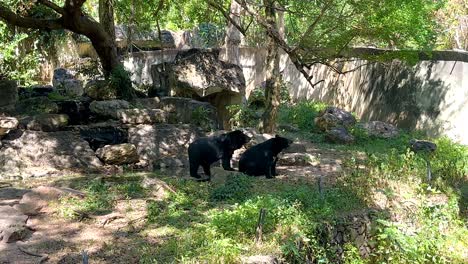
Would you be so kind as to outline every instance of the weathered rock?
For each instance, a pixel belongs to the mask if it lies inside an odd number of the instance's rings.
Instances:
[[[5,243],[9,243],[21,240],[29,233],[29,230],[26,226],[26,222],[28,217],[10,206],[0,206],[0,242]]]
[[[9,133],[10,130],[16,129],[19,123],[17,119],[13,117],[4,117],[0,116],[0,138]]]
[[[117,116],[120,121],[125,124],[144,124],[165,123],[167,120],[167,116],[165,111],[158,109],[141,109],[135,108],[133,109],[121,109],[117,111]]]
[[[104,100],[109,100],[116,99],[117,95],[116,96],[116,91],[110,87],[109,82],[105,80],[90,80],[86,85],[84,90],[86,95],[92,99],[101,101]]]
[[[106,101],[93,101],[90,105],[90,111],[102,117],[118,119],[118,115],[117,114],[118,110],[123,109],[129,109],[130,105],[127,101],[123,100],[110,100]]]
[[[91,112],[89,108],[90,104],[89,99],[83,98],[77,100],[71,100],[55,101],[59,108],[58,112],[61,114],[65,114],[69,116],[69,125],[76,125],[88,123],[90,120]]]
[[[157,109],[161,108],[161,101],[159,97],[151,97],[149,98],[141,98],[135,99],[134,103],[137,107],[141,108],[152,109]]]
[[[32,117],[21,120],[21,124],[20,127],[25,128],[29,130],[49,132],[60,131],[68,125],[69,116],[62,114],[41,114]]]
[[[329,129],[326,133],[326,138],[330,141],[334,143],[349,144],[353,143],[355,139],[354,138],[344,127],[336,127]]]
[[[8,112],[14,110],[16,104],[18,100],[18,90],[16,81],[6,80],[1,80],[0,78],[0,112],[6,111]]]
[[[306,153],[285,153],[279,157],[277,164],[281,166],[316,166],[320,163],[319,162],[316,157],[310,154]]]
[[[117,165],[130,164],[136,163],[140,160],[135,145],[127,143],[122,144],[114,145],[107,145],[103,147],[96,150],[96,154],[101,160],[107,164]]]
[[[112,124],[102,124],[104,125],[88,126],[80,127],[79,131],[81,138],[87,141],[90,145],[91,149],[96,150],[105,146],[106,145],[115,145],[128,142],[128,132],[124,129]]]
[[[147,177],[145,176],[142,181],[141,185],[145,188],[150,189],[152,193],[152,196],[157,200],[163,200],[168,197],[169,193],[174,193],[174,191],[168,184],[161,180],[160,179]]]
[[[25,130],[27,131],[15,130],[15,133],[10,133],[2,140],[3,146],[0,150],[0,178],[21,177],[28,177],[63,174],[67,171],[91,172],[96,171],[103,165],[90,148],[87,142],[81,139],[78,134],[70,131],[52,132],[47,133],[43,132]]]
[[[352,114],[346,111],[336,107],[328,107],[320,113],[314,120],[317,127],[323,131],[326,131],[330,129],[335,127],[339,127],[344,126],[342,127],[348,128],[352,126],[356,123],[356,120]]]
[[[57,104],[46,97],[33,97],[26,99],[22,100],[18,103],[16,107],[16,111],[22,114],[27,114],[31,115],[45,113],[58,113],[58,106]]]
[[[391,124],[380,121],[372,121],[360,124],[360,128],[361,126],[367,133],[369,135],[382,138],[390,138],[397,137],[399,134],[398,128],[394,126]]]
[[[278,259],[274,256],[266,255],[258,255],[254,256],[244,257],[242,259],[242,263],[245,264],[277,264],[279,263]]]
[[[182,160],[187,154],[188,145],[197,138],[204,135],[195,127],[188,125],[178,125],[160,124],[158,125],[138,125],[129,129],[129,143],[134,144],[137,148],[138,153],[142,161],[147,163],[150,169],[151,169],[158,165],[153,162],[166,157],[176,157]]]
[[[423,140],[411,139],[409,143],[411,150],[415,152],[426,152],[428,153],[433,152],[437,149],[437,145],[435,143],[428,141]]]
[[[161,64],[153,65],[151,69],[155,95],[161,96],[198,97],[204,98],[203,100],[211,103],[217,110],[220,123],[227,126],[229,113],[225,106],[228,105],[241,103],[242,97],[245,93],[245,81],[242,70],[238,65],[230,64],[219,60],[219,50],[204,50],[192,49],[178,52],[174,63],[166,63],[164,68]]]
[[[52,82],[54,87],[62,94],[68,96],[82,96],[84,92],[82,81],[76,79],[74,74],[70,71],[66,69],[62,68],[54,69],[54,74]]]

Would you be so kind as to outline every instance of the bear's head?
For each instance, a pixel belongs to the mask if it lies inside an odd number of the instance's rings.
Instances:
[[[221,135],[223,144],[227,144],[225,145],[230,149],[235,150],[240,148],[251,140],[251,138],[246,135],[241,131],[240,130],[237,130],[224,134]]]
[[[293,143],[293,141],[289,139],[276,135],[275,137],[271,139],[273,144],[274,152],[278,153],[287,148]]]

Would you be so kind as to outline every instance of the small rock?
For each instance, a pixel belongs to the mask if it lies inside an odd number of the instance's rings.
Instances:
[[[0,138],[9,133],[10,130],[16,129],[19,123],[17,119],[13,117],[4,117],[0,116]]]
[[[423,140],[411,139],[409,142],[410,147],[412,151],[417,152],[433,152],[437,149],[437,145],[435,143],[428,141]]]
[[[130,108],[130,104],[127,101],[123,100],[110,100],[106,101],[94,101],[90,104],[90,108],[91,112],[103,117],[118,119],[118,115],[117,114],[118,110],[122,109],[126,109]]]
[[[336,128],[332,128],[326,132],[326,138],[330,141],[334,143],[349,144],[353,143],[355,139],[354,138],[344,127],[334,127]]]
[[[52,132],[61,130],[68,125],[69,117],[64,114],[41,114],[33,117],[22,120],[22,126],[29,130],[37,131]]]
[[[117,111],[117,115],[119,120],[123,123],[128,124],[147,124],[162,123],[166,122],[166,115],[165,111],[158,109],[140,109],[137,108],[133,109],[122,109]]]
[[[108,145],[103,147],[96,150],[96,154],[101,160],[107,164],[119,165],[137,163],[139,159],[135,145],[127,143],[115,145]]]
[[[258,255],[254,256],[244,257],[242,259],[242,263],[245,264],[277,264],[279,263],[277,258],[275,256],[265,255]]]
[[[360,124],[360,125],[369,135],[382,138],[393,138],[398,136],[399,134],[398,128],[388,123],[387,123],[380,121],[372,121],[364,123]]]

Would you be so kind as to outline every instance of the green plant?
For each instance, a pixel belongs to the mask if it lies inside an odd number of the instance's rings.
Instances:
[[[257,127],[259,123],[261,117],[260,114],[250,108],[239,105],[235,104],[237,105],[230,105],[226,107],[229,112],[230,116],[229,122],[231,126],[231,127],[235,128],[242,127]]]
[[[251,177],[242,175],[232,176],[227,178],[226,182],[222,185],[217,187],[212,190],[210,196],[211,200],[216,201],[231,200],[238,201],[242,201],[246,199],[250,195],[252,186],[252,182]]]
[[[317,116],[319,112],[325,109],[327,105],[323,103],[319,102],[307,101],[302,101],[298,103],[293,105],[281,105],[279,113],[279,123],[286,124],[292,124],[296,126],[300,129],[304,131],[313,132],[318,132],[315,126],[314,120]]]
[[[192,120],[194,124],[204,129],[205,130],[210,130],[215,129],[210,118],[210,110],[204,107],[200,106],[199,106],[192,111]]]
[[[130,100],[135,97],[134,91],[132,87],[132,83],[130,77],[130,73],[124,69],[123,65],[118,66],[112,70],[110,77],[110,87],[116,91],[118,97]]]

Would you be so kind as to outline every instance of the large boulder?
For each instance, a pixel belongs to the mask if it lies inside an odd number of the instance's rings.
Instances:
[[[68,171],[71,172],[75,171],[80,172],[97,171],[102,165],[102,164],[91,149],[86,141],[82,140],[77,133],[71,131],[51,132],[28,131],[16,130],[11,132],[2,140],[3,146],[0,150],[0,178],[23,177],[29,177],[49,175],[62,175]]]
[[[176,93],[187,94],[195,94],[200,97],[204,97],[221,92],[240,93],[244,91],[245,87],[245,81],[242,70],[238,65],[232,64],[219,60],[219,50],[204,50],[192,49],[187,51],[181,52],[177,55],[174,63],[171,67],[173,79],[170,84],[172,89],[173,87]]]
[[[136,108],[134,109],[121,109],[117,111],[117,116],[120,121],[125,124],[144,124],[165,123],[167,120],[167,116],[165,111],[158,109],[140,109]]]
[[[178,53],[174,62],[162,64],[152,65],[151,70],[155,95],[162,96],[175,96],[196,98],[200,98],[212,104],[217,110],[219,119],[224,125],[228,125],[227,121],[229,114],[226,105],[241,103],[245,92],[245,80],[242,69],[238,65],[232,64],[219,60],[219,50],[205,50],[192,49],[181,51]]]
[[[159,125],[138,125],[129,129],[129,143],[134,144],[137,148],[142,166],[148,166],[149,169],[161,167],[160,162],[167,163],[167,161],[163,158],[171,157],[175,157],[179,159],[187,159],[187,153],[188,145],[197,138],[203,136],[203,133],[193,126],[185,125],[157,124]],[[173,163],[177,165],[180,163]]]
[[[352,144],[355,140],[354,136],[353,136],[343,127],[334,127],[326,131],[326,139],[333,143],[346,144]]]
[[[383,138],[393,138],[398,136],[399,134],[398,128],[391,124],[380,121],[369,121],[371,122],[367,122],[359,124],[360,127],[366,131],[368,135]]]
[[[107,145],[103,147],[96,150],[96,154],[103,162],[107,164],[116,165],[131,164],[139,162],[139,157],[135,145],[127,143],[123,144],[113,145]]]
[[[103,147],[107,145],[115,145],[128,142],[128,132],[124,129],[117,126],[117,124],[109,124],[106,123],[102,124],[97,124],[93,126],[83,126],[78,128],[79,133],[81,138],[88,142],[92,150],[96,150]]]
[[[319,115],[314,119],[315,123],[320,130],[325,131],[335,127],[342,127],[349,128],[356,124],[356,119],[351,113],[339,108],[330,106],[325,109],[319,113]]]
[[[82,81],[77,79],[75,76],[75,74],[68,70],[63,68],[55,68],[52,82],[54,87],[62,94],[68,96],[83,96],[84,92]]]
[[[8,112],[14,110],[16,104],[18,100],[18,90],[16,81],[6,80],[1,80],[0,78],[0,112],[4,112],[2,111]]]
[[[20,127],[30,130],[38,131],[51,132],[58,131],[64,129],[68,125],[69,117],[64,114],[42,114],[26,118],[21,121]]]
[[[118,119],[118,110],[125,109],[130,109],[130,103],[124,100],[109,100],[107,101],[95,101],[91,102],[90,107],[91,112],[97,115],[102,117],[109,118]]]
[[[17,119],[13,117],[6,117],[0,116],[0,138],[1,138],[7,134],[8,134],[10,130],[12,130],[16,129],[19,123]]]

